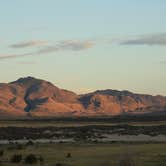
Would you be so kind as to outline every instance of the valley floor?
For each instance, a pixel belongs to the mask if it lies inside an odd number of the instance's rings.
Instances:
[[[32,165],[37,166],[41,165],[46,166],[127,166],[123,163],[132,163],[132,166],[166,166],[166,121],[133,122],[119,122],[113,123],[106,121],[95,122],[93,121],[86,122],[62,121],[53,121],[55,120],[47,121],[34,121],[12,120],[10,121],[0,121],[0,166],[28,166],[24,161],[28,154],[32,154],[37,157],[38,163]],[[15,164],[12,160],[13,156],[16,156],[21,154],[21,161]],[[43,161],[39,161],[40,157],[42,157]]]
[[[6,145],[0,146],[4,151],[4,155],[0,159],[2,165],[7,166],[26,166],[24,159],[19,163],[14,164],[10,160],[14,154],[21,154],[25,158],[29,154],[33,154],[36,156],[42,156],[44,160],[42,163],[38,162],[38,164],[33,164],[37,166],[41,165],[46,166],[102,166],[121,166],[120,163],[130,162],[135,164],[131,166],[165,166],[166,160],[166,143],[160,143],[156,144],[152,143],[147,144],[143,143],[139,144],[122,144],[118,143],[110,144],[93,144],[89,143],[83,144],[69,144],[37,144],[26,146]]]

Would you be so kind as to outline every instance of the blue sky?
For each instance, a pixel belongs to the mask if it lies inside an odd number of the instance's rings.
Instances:
[[[79,93],[89,92],[98,89],[117,89],[121,90],[125,89],[141,93],[159,94],[166,95],[166,15],[166,1],[162,0],[69,0],[0,0],[0,19],[1,23],[0,30],[0,82],[9,82],[21,77],[32,76],[48,80],[60,87],[69,89]]]

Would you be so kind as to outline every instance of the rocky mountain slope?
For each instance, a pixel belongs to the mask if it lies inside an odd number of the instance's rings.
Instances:
[[[0,83],[0,117],[7,116],[37,116],[41,117],[56,116],[90,116],[111,115],[115,115],[133,113],[139,114],[146,113],[153,113],[162,112],[166,111],[166,97],[162,96],[156,96],[136,94],[132,93],[128,91],[104,90],[98,91],[91,93],[82,95],[78,95],[70,91],[66,90],[60,89],[49,82],[31,77],[27,77],[25,78],[21,78],[16,81],[9,83]]]

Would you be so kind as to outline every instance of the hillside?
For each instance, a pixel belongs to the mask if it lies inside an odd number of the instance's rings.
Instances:
[[[13,82],[9,83],[0,83],[0,116],[3,117],[9,116],[13,117],[17,116],[35,116],[39,117],[66,116],[91,116],[110,115],[133,114],[158,113],[165,112],[166,108],[166,97],[162,96],[156,96],[137,94],[132,93],[128,91],[106,90],[99,90],[92,93],[82,95],[78,95],[73,92],[67,90],[61,89],[55,86],[51,83],[47,81],[42,80],[31,77],[27,77],[25,78],[21,78]]]

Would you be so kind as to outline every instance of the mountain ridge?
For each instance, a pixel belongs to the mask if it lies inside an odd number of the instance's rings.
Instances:
[[[57,117],[66,116],[110,116],[128,114],[143,114],[155,112],[155,113],[159,112],[166,111],[166,97],[159,95],[154,96],[150,95],[133,93],[129,91],[125,90],[121,91],[108,89],[104,90],[99,90],[86,94],[78,95],[74,92],[59,88],[50,82],[41,79],[37,79],[33,77],[25,77],[9,83],[0,83],[0,117],[7,116],[25,116],[42,117],[53,116]]]

